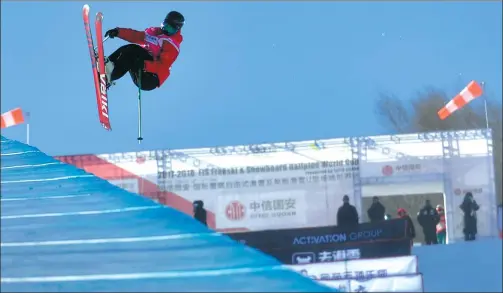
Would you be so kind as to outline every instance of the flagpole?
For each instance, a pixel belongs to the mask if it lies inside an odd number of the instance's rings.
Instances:
[[[26,112],[26,118],[27,116],[26,123],[26,142],[29,146],[30,142],[30,126],[29,124],[30,112]]]
[[[486,129],[489,129],[488,113],[487,104],[487,99],[485,93],[485,82],[481,82],[482,92],[484,104],[485,117],[486,123]]]

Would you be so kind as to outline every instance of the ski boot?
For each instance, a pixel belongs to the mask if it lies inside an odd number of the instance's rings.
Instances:
[[[111,75],[113,71],[114,67],[114,66],[113,62],[110,61],[108,57],[105,56],[105,71],[107,82],[107,87],[106,85],[107,91],[111,86],[115,85],[115,82],[109,82],[111,79]],[[96,53],[95,55],[97,60],[99,60],[98,54]],[[98,68],[98,73],[100,73],[99,70],[99,65]]]

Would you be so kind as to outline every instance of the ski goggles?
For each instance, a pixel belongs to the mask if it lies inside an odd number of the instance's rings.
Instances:
[[[174,26],[166,22],[163,22],[162,25],[162,30],[170,35],[174,34],[179,31],[180,27],[178,26]]]

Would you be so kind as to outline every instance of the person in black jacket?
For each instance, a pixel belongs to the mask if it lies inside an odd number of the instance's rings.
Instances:
[[[503,204],[499,204],[498,207],[497,216],[497,220],[499,233],[499,237],[502,238],[503,238]]]
[[[416,236],[415,228],[412,220],[408,214],[408,213],[405,208],[400,208],[397,210],[397,214],[399,218],[401,218],[406,219],[407,223],[407,227],[406,236],[407,237],[411,239],[411,247],[413,244],[413,240]]]
[[[204,210],[204,205],[203,201],[199,200],[197,200],[193,202],[193,206],[194,218],[206,226],[207,226],[207,213],[205,209]]]
[[[373,200],[373,202],[369,209],[367,210],[367,214],[369,219],[371,223],[376,223],[384,220],[385,216],[385,207],[380,202],[378,197],[374,195]]]
[[[417,215],[417,219],[423,230],[424,235],[426,244],[429,245],[434,244],[438,244],[436,236],[436,226],[439,222],[440,218],[436,210],[432,206],[430,200],[426,200],[423,208],[419,211]]]
[[[353,205],[349,204],[349,198],[347,195],[343,195],[343,205],[338,209],[337,216],[337,226],[342,227],[348,227],[350,228],[358,225],[359,221],[359,218],[358,213],[356,209]]]
[[[475,236],[477,233],[477,217],[475,212],[479,210],[479,206],[475,201],[471,192],[467,192],[462,203],[460,207],[464,214],[464,227],[463,231],[465,236],[465,241],[471,241],[475,240]]]

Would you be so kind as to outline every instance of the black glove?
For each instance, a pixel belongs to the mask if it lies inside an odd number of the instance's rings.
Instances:
[[[117,36],[118,36],[119,33],[119,29],[117,28],[116,28],[108,30],[105,34],[105,37],[108,37],[112,39]]]

